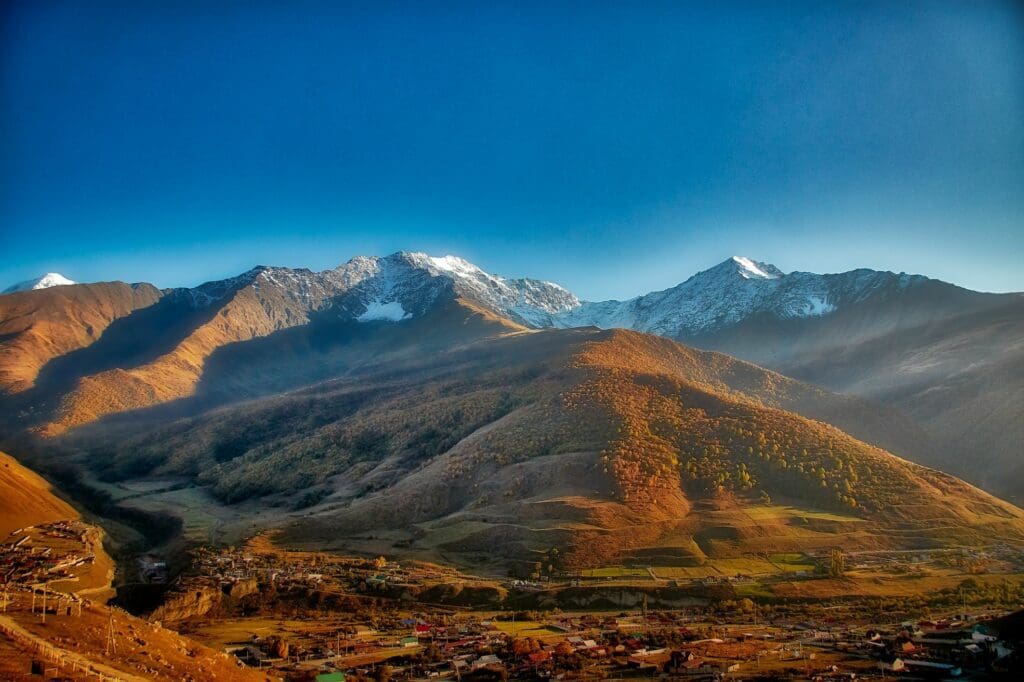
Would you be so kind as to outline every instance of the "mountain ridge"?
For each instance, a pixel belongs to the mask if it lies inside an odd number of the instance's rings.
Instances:
[[[885,285],[904,288],[925,282],[935,282],[982,296],[1011,296],[1015,295],[977,292],[922,275],[859,268],[839,273],[821,274],[803,271],[784,272],[773,265],[743,256],[733,256],[716,265],[696,273],[675,286],[623,300],[590,301],[581,299],[565,288],[553,282],[528,278],[507,278],[489,273],[460,257],[451,255],[436,257],[420,252],[399,251],[387,256],[356,256],[337,267],[321,271],[299,268],[259,265],[235,277],[209,281],[193,287],[178,287],[162,290],[166,292],[194,292],[197,305],[218,297],[207,292],[226,289],[260,278],[285,277],[308,295],[320,289],[322,293],[341,293],[373,277],[388,282],[396,264],[449,279],[503,314],[522,317],[530,326],[621,326],[608,309],[628,307],[635,313],[652,309],[651,301],[670,298],[692,299],[696,294],[736,299],[736,290],[721,292],[729,278],[745,280],[746,285],[759,288],[759,295],[748,303],[759,303],[745,313],[771,311],[783,317],[818,316],[834,312],[837,304],[830,299],[857,302]],[[681,320],[665,332],[676,334],[696,334],[714,326],[705,318],[692,321]],[[634,320],[632,328],[643,331],[665,326],[664,322]],[[726,324],[738,321],[744,311],[733,311],[733,315],[724,318]],[[775,301],[764,292],[776,293],[780,301]],[[618,309],[618,318],[627,314]],[[794,286],[781,287],[784,282]]]
[[[909,414],[939,447],[882,443],[918,461],[947,468],[1022,500],[1024,486],[1000,488],[1012,479],[1014,444],[1013,414],[1000,407],[1021,391],[1015,368],[1024,354],[1012,341],[1023,315],[1014,308],[1024,295],[978,293],[923,276],[860,269],[838,274],[785,273],[771,264],[736,256],[696,274],[674,287],[623,301],[586,302],[553,282],[493,275],[458,257],[398,251],[385,257],[359,256],[324,272],[261,265],[237,276],[188,288],[161,290],[138,284],[149,293],[142,310],[129,305],[98,325],[89,320],[62,322],[78,340],[51,350],[49,340],[17,326],[0,339],[0,378],[13,366],[35,367],[46,384],[30,393],[36,374],[8,379],[0,390],[24,396],[24,410],[46,435],[56,435],[106,415],[184,400],[201,390],[210,362],[219,362],[223,349],[257,339],[275,338],[286,330],[351,325],[409,324],[436,307],[458,299],[529,330],[586,326],[633,329],[724,352],[832,390],[892,405]],[[20,317],[17,307],[99,285],[72,285],[0,296],[0,326]],[[993,373],[976,361],[970,339],[981,339],[1002,356],[1010,371]],[[976,442],[989,454],[994,474],[983,479],[962,465]],[[922,392],[948,383],[955,376],[958,395],[939,402],[918,399]],[[987,385],[1003,399],[994,406],[985,396]],[[971,424],[971,439],[959,436],[963,424]],[[942,365],[943,374],[917,368]],[[32,365],[17,358],[38,355]]]

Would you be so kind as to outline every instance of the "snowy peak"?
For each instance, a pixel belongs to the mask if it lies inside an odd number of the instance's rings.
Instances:
[[[544,327],[553,325],[552,316],[578,308],[581,300],[558,284],[534,279],[510,279],[489,273],[463,258],[451,255],[437,257],[419,252],[399,252],[380,260],[398,266],[403,266],[412,270],[449,283],[457,295],[475,301],[502,315],[534,327]]]
[[[4,290],[3,294],[34,290],[44,289],[57,286],[75,285],[77,283],[65,277],[59,273],[48,273],[38,278],[20,282]]]
[[[494,279],[477,266],[457,256],[449,255],[435,257],[419,252],[398,252],[391,257],[404,258],[412,265],[426,270],[435,275],[466,278],[466,277],[475,278],[482,277]]]
[[[690,279],[698,279],[711,280],[715,279],[726,280],[740,280],[763,281],[776,280],[785,276],[783,272],[773,265],[757,261],[744,256],[733,256],[711,268],[697,273]]]
[[[804,272],[785,273],[773,265],[742,256],[734,256],[715,266],[694,275],[679,285],[666,290],[649,293],[627,301],[586,302],[577,308],[554,317],[552,325],[562,327],[590,325],[605,328],[622,327],[682,339],[687,339],[710,334],[754,318],[783,320],[827,316],[838,310],[880,296],[900,295],[905,289],[930,280],[924,277],[861,269],[839,274],[822,275]]]
[[[763,279],[768,280],[780,278],[785,274],[773,265],[755,261],[743,256],[733,256],[727,263],[734,264],[737,269],[738,274],[745,279]]]
[[[423,253],[402,251],[386,256],[356,256],[334,269],[318,272],[302,269],[260,266],[238,276],[174,292],[194,307],[205,307],[230,299],[239,292],[251,288],[264,306],[288,306],[300,319],[312,312],[330,308],[339,318],[364,322],[399,322],[421,316],[441,297],[462,297],[519,323],[537,327],[553,326],[553,315],[577,308],[581,303],[573,294],[553,283],[530,279],[509,279],[488,273],[465,259],[453,255],[433,256]]]

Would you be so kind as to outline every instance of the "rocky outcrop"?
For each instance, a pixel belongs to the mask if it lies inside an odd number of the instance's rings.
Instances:
[[[190,589],[169,594],[164,603],[152,612],[148,618],[152,621],[158,621],[165,624],[179,622],[203,616],[220,607],[225,596],[223,591],[213,586],[191,586]]]

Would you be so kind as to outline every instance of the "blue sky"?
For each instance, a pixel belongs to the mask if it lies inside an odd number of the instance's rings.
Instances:
[[[624,297],[671,285],[736,253],[791,269],[835,272],[860,266],[918,272],[986,291],[1024,290],[1024,15],[1019,4],[989,2],[715,3],[261,3],[240,3],[5,2],[0,16],[0,286],[54,269],[80,281],[119,279],[174,287],[235,274],[258,263],[327,269],[357,254],[385,254],[401,249],[460,254],[492,272],[557,280],[587,298]]]

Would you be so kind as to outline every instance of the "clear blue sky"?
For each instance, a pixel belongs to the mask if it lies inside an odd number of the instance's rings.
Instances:
[[[238,273],[258,263],[327,269],[357,254],[385,254],[400,249],[459,254],[494,272],[557,280],[587,298],[624,297],[669,285],[737,253],[793,270],[838,271],[860,266],[919,272],[982,290],[1024,290],[1024,14],[1019,3],[915,2],[504,3],[247,2],[5,2],[0,13],[0,286],[54,269],[80,281],[117,279],[183,286]]]

